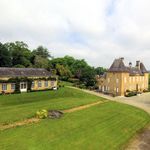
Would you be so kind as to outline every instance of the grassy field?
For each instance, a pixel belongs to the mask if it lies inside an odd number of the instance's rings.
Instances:
[[[18,127],[2,131],[0,131],[0,149],[5,150],[68,150],[72,149],[73,150],[120,150],[135,134],[138,131],[150,122],[150,118],[147,113],[141,110],[131,106],[110,101],[82,110],[71,113],[66,113],[62,118],[58,119],[46,119],[36,124],[32,124],[20,127]],[[84,93],[78,90],[66,88],[63,88],[58,91],[51,91],[35,93],[27,93],[22,95],[18,95],[4,96],[0,97],[1,104],[0,111],[0,118],[2,123],[5,119],[5,117],[9,120],[14,121],[13,116],[16,119],[20,119],[23,117],[28,117],[34,114],[35,110],[39,108],[50,108],[65,109],[84,104],[95,102],[104,99],[95,96]],[[8,116],[3,117],[4,113],[3,111],[7,112],[7,107],[10,114]],[[20,110],[24,111],[25,115],[23,114],[19,114]],[[3,106],[6,109],[2,109]],[[18,110],[16,109],[21,108]]]
[[[78,90],[68,88],[64,87],[66,88],[61,88],[57,91],[47,91],[39,92],[25,93],[12,95],[8,95],[0,96],[0,124],[8,123],[19,120],[22,120],[26,118],[29,118],[35,115],[35,112],[40,109],[59,109],[59,110],[72,108],[73,107],[95,102],[101,100],[105,100],[102,98],[98,97],[85,93],[82,92]]]

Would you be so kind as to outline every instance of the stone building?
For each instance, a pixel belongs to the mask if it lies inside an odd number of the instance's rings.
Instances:
[[[111,66],[105,74],[97,77],[98,85],[100,91],[106,93],[111,94],[114,96],[124,96],[127,90],[128,91],[136,91],[143,92],[144,90],[148,90],[148,80],[149,74],[145,67],[143,63],[139,61],[136,61],[136,66],[133,67],[131,61],[128,66],[125,66],[124,62],[124,58],[118,58],[120,59],[115,59]]]
[[[13,68],[1,67],[0,70],[0,94],[3,93],[14,93],[16,90],[17,88],[17,91],[22,92],[32,91],[41,90],[51,89],[55,87],[57,87],[57,78],[51,74],[52,73],[46,70],[47,69],[37,68]]]

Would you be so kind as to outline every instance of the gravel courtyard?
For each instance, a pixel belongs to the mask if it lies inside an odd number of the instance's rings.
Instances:
[[[120,97],[112,98],[112,100],[114,100],[124,103],[132,105],[140,108],[144,110],[150,114],[150,92],[148,93],[144,93],[139,96],[127,97]]]

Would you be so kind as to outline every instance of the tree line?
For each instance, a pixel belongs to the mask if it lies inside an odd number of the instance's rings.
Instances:
[[[0,67],[5,67],[26,68],[45,68],[53,72],[53,74],[54,74],[58,75],[60,79],[66,81],[77,82],[83,85],[84,86],[94,86],[95,84],[95,77],[98,73],[98,75],[103,74],[106,70],[106,69],[102,67],[98,67],[96,68],[91,66],[83,59],[74,59],[76,58],[70,56],[66,56],[61,58],[56,58],[52,57],[52,56],[47,48],[42,46],[38,46],[37,48],[32,50],[30,49],[29,48],[27,44],[21,41],[15,41],[17,42],[1,43],[0,41]]]

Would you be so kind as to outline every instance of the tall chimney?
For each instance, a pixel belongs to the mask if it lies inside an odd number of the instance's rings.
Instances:
[[[130,61],[129,63],[129,67],[131,68],[132,67],[132,63]]]
[[[123,61],[124,61],[124,57],[119,58]]]
[[[139,70],[140,68],[140,61],[136,61],[136,66]]]

